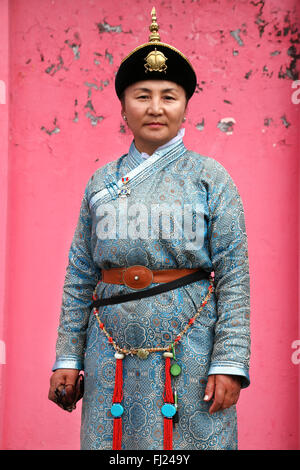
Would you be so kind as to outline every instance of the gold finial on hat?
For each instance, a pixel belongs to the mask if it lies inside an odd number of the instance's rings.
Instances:
[[[155,20],[157,20],[155,7],[153,7],[151,12],[152,22],[149,28],[149,29],[151,33],[149,37],[149,42],[160,42],[160,36],[158,32],[159,27],[157,21]]]

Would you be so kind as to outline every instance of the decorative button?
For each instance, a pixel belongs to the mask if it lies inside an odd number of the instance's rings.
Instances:
[[[123,406],[121,404],[117,403],[118,404],[113,404],[111,408],[111,413],[115,418],[119,417],[123,414],[124,410]]]
[[[172,404],[164,404],[161,409],[161,411],[164,417],[168,418],[172,418],[176,413],[176,407]]]
[[[144,266],[134,265],[124,270],[123,275],[123,281],[126,286],[136,290],[143,289],[149,286],[153,281],[153,274],[151,270]]]

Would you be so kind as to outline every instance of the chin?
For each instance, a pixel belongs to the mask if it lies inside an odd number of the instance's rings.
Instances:
[[[156,129],[149,132],[148,131],[146,136],[145,134],[145,140],[153,141],[157,142],[158,141],[164,140],[165,142],[169,141],[172,137],[167,133],[165,129]]]

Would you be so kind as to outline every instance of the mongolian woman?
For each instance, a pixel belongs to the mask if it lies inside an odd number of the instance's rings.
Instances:
[[[249,385],[249,327],[250,299],[247,239],[242,202],[234,182],[222,165],[212,158],[187,149],[183,142],[185,116],[188,102],[196,89],[196,74],[189,60],[177,49],[160,41],[154,8],[149,41],[133,50],[122,62],[116,75],[115,88],[121,103],[122,115],[133,135],[134,139],[127,154],[97,170],[87,182],[78,222],[70,250],[64,289],[57,344],[57,355],[50,383],[49,398],[70,412],[81,395],[78,378],[80,371],[84,370],[84,390],[82,408],[81,449],[148,449],[152,450],[237,449],[236,403],[241,389]]]

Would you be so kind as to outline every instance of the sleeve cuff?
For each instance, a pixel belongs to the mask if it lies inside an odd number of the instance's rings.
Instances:
[[[55,371],[57,369],[74,369],[83,370],[84,368],[83,361],[77,357],[67,356],[59,356],[61,357],[57,357],[55,362],[52,368],[52,371]]]
[[[249,374],[247,369],[241,365],[224,362],[225,363],[212,363],[209,369],[208,374],[208,375],[219,374],[237,375],[241,377],[241,388],[247,388],[250,384],[250,379]]]

